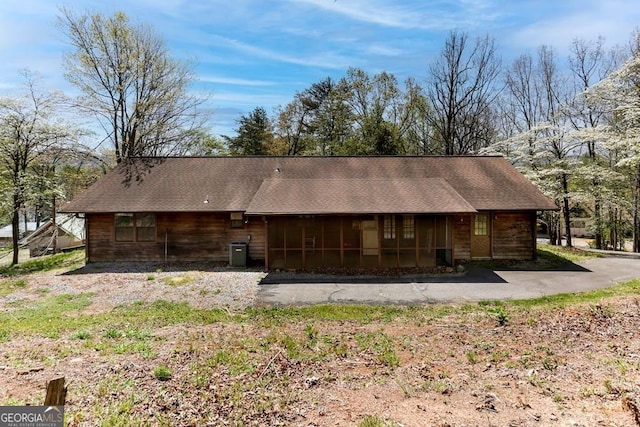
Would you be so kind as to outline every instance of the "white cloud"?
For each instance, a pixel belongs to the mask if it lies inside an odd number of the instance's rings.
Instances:
[[[552,46],[565,54],[574,39],[595,40],[600,36],[604,36],[608,45],[623,44],[630,40],[630,36],[640,21],[640,9],[635,2],[612,0],[605,2],[595,0],[576,3],[570,8],[565,8],[563,14],[550,14],[539,20],[529,23],[516,31],[510,36],[505,38],[504,42],[512,48],[517,47],[532,50],[543,44]]]
[[[276,84],[275,82],[269,81],[237,78],[221,76],[211,75],[205,75],[199,77],[198,81],[209,83],[229,85],[250,86],[271,86]]]

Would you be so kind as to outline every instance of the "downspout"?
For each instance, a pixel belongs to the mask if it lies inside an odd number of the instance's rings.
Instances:
[[[168,228],[165,228],[165,233],[164,252],[164,261],[167,262],[168,254]]]
[[[265,267],[265,271],[269,271],[269,244],[268,221],[266,216],[263,216],[264,226],[264,251]]]

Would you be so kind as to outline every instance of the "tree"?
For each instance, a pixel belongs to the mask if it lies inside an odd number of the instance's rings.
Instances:
[[[508,154],[530,179],[536,183],[546,195],[553,199],[561,210],[563,216],[568,247],[572,245],[570,225],[570,179],[577,160],[575,154],[579,143],[569,134],[564,109],[572,95],[568,92],[565,76],[558,69],[556,53],[548,46],[540,46],[535,58],[530,55],[523,55],[516,59],[505,75],[505,89],[502,99],[502,115],[508,122],[505,129],[509,136],[493,145],[504,154]],[[556,212],[546,212],[545,217],[549,230],[551,244],[561,241],[560,219]]]
[[[625,177],[626,184],[625,188],[631,193],[625,208],[632,218],[633,248],[635,252],[640,251],[640,33],[634,35],[631,55],[620,68],[610,74],[603,80],[589,88],[586,93],[586,98],[590,105],[594,105],[604,108],[608,118],[606,126],[598,126],[594,131],[612,153],[613,167]]]
[[[237,136],[233,137],[223,136],[227,143],[230,154],[235,155],[267,155],[272,144],[273,138],[272,125],[264,107],[257,107],[247,115],[242,115],[238,121]]]
[[[362,70],[357,68],[350,68],[341,82],[348,94],[346,101],[350,107],[357,127],[353,136],[357,140],[352,142],[352,147],[358,151],[351,154],[399,154],[402,150],[399,145],[397,128],[395,129],[396,124],[389,120],[393,105],[401,96],[401,92],[398,87],[396,77],[389,73],[383,72],[372,77]]]
[[[433,109],[428,117],[429,122],[442,142],[442,154],[449,155],[468,154],[487,146],[491,143],[492,128],[490,107],[500,92],[496,85],[500,70],[501,62],[496,52],[495,43],[488,36],[476,39],[475,43],[471,42],[467,34],[452,30],[439,57],[429,68],[430,82],[427,92],[429,102]]]
[[[196,142],[191,148],[189,152],[190,155],[201,156],[223,156],[228,154],[227,148],[221,138],[210,134],[203,130],[195,130],[193,138]]]
[[[192,138],[199,134],[193,130],[202,128],[206,119],[206,113],[201,108],[206,98],[190,95],[188,91],[195,78],[190,65],[171,58],[161,38],[149,27],[142,25],[132,25],[126,15],[120,11],[109,17],[98,13],[94,14],[75,15],[63,7],[58,22],[74,50],[65,55],[66,78],[83,93],[75,106],[82,112],[95,117],[106,133],[113,146],[117,162],[132,156],[155,156],[186,153],[196,141]]]
[[[42,93],[37,90],[34,77],[28,71],[25,75],[26,83],[26,91],[21,97],[0,99],[0,162],[6,180],[9,184],[13,238],[13,264],[18,264],[19,218],[20,210],[24,208],[29,198],[29,187],[36,187],[38,192],[54,190],[49,184],[42,187],[44,176],[39,176],[40,180],[35,179],[33,167],[50,163],[52,157],[64,152],[78,151],[75,143],[80,133],[78,129],[65,122],[60,115],[64,99],[60,93]]]
[[[584,153],[583,160],[575,172],[581,184],[578,190],[582,198],[591,201],[593,206],[595,247],[599,249],[604,248],[604,234],[606,223],[603,214],[604,208],[614,209],[613,196],[611,185],[619,182],[619,176],[611,167],[611,154],[607,149],[602,138],[598,138],[598,133],[591,131],[602,125],[606,124],[607,116],[605,108],[601,105],[587,102],[585,94],[596,83],[604,79],[620,64],[619,51],[615,49],[608,51],[604,48],[604,39],[600,36],[597,40],[588,42],[582,39],[577,39],[572,42],[570,49],[569,64],[573,81],[573,89],[576,95],[566,108],[566,112],[576,137],[580,139]]]

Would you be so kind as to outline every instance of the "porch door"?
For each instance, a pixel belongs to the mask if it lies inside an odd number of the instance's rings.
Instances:
[[[368,256],[378,256],[378,223],[377,219],[372,221],[362,221],[362,237],[363,255]]]
[[[471,258],[491,258],[492,254],[491,251],[491,236],[490,215],[487,213],[481,213],[474,215],[471,233]]]

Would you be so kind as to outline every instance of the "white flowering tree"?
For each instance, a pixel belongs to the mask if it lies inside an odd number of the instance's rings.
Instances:
[[[592,105],[598,105],[606,111],[608,119],[607,125],[596,128],[598,138],[603,141],[603,146],[608,150],[611,168],[620,174],[623,180],[619,196],[620,200],[617,214],[620,221],[624,220],[625,213],[631,218],[632,227],[633,249],[637,253],[640,249],[640,226],[639,222],[640,194],[640,41],[640,35],[636,35],[630,58],[618,69],[586,92],[586,99]]]

